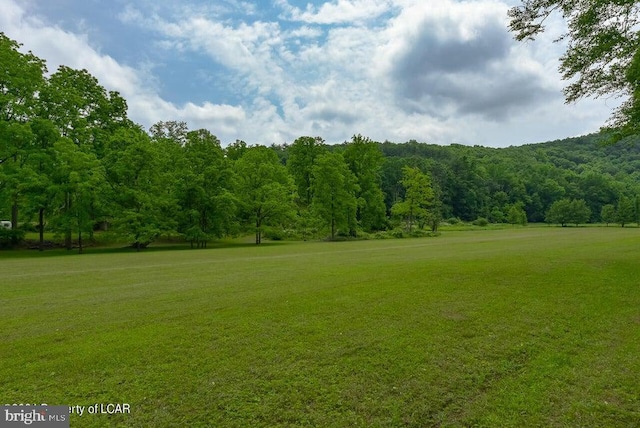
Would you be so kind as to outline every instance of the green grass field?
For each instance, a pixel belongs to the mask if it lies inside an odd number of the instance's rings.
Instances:
[[[0,399],[6,403],[45,403],[56,405],[130,404],[131,414],[72,414],[70,427],[247,427],[302,426],[333,427],[460,427],[640,427],[640,229],[544,227],[445,233],[436,238],[328,243],[277,243],[258,247],[238,246],[188,251],[157,251],[74,255],[0,254]]]

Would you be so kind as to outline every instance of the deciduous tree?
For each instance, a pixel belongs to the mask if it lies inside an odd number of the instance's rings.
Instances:
[[[246,222],[251,226],[255,233],[255,243],[259,245],[262,241],[262,234],[265,226],[278,226],[294,216],[293,199],[295,192],[293,183],[286,169],[280,162],[276,153],[267,147],[259,146],[247,147],[239,159],[235,162],[234,167],[237,179],[235,189],[241,213]]]
[[[27,166],[27,159],[33,148],[32,144],[34,139],[28,122],[36,116],[40,102],[39,97],[44,81],[44,74],[46,70],[45,62],[31,53],[23,53],[19,51],[21,45],[7,37],[4,33],[0,33],[0,184],[0,191],[4,190],[11,202],[11,220],[14,231],[18,228],[19,212],[19,206],[23,196],[24,184],[21,179],[23,173],[22,169]],[[6,189],[1,189],[3,183]]]
[[[356,178],[359,190],[355,193],[358,203],[356,217],[361,227],[366,231],[381,230],[385,227],[386,219],[386,209],[384,201],[384,195],[381,189],[381,169],[384,162],[384,158],[378,144],[360,135],[355,135],[345,149],[343,155],[346,162]]]
[[[303,208],[309,207],[313,198],[312,185],[313,168],[318,157],[327,150],[323,140],[319,137],[314,137],[304,136],[296,139],[288,149],[289,155],[287,162],[287,168],[291,175],[297,188],[297,192],[299,204]]]
[[[618,203],[616,215],[616,221],[623,227],[629,223],[633,222],[635,218],[635,210],[634,201],[627,197],[621,197]]]
[[[336,233],[341,232],[354,236],[356,232],[356,214],[357,204],[356,193],[358,189],[357,180],[346,164],[343,157],[340,153],[328,153],[319,156],[313,168],[312,185],[313,198],[312,203],[312,209],[325,223],[329,227],[331,239],[335,239]]]
[[[567,101],[571,102],[587,96],[601,96],[613,94],[627,96],[628,100],[614,116],[614,124],[623,128],[621,135],[636,133],[640,128],[640,40],[638,29],[640,23],[638,2],[634,0],[613,1],[609,0],[523,0],[521,5],[513,8],[509,12],[511,19],[510,28],[514,33],[517,40],[533,39],[545,30],[544,21],[554,13],[558,13],[566,20],[568,29],[558,40],[567,40],[567,50],[561,58],[560,70],[564,79],[571,81],[564,90]]]
[[[523,207],[522,202],[518,202],[511,205],[508,210],[507,217],[507,221],[511,224],[527,225],[527,215]]]
[[[105,194],[103,190],[105,183],[103,167],[94,154],[84,152],[68,138],[63,138],[54,143],[55,159],[55,172],[53,176],[53,187],[62,208],[54,219],[54,227],[68,235],[76,231],[78,238],[78,252],[83,253],[83,233],[90,233],[97,220],[96,213],[100,210],[96,208],[104,201],[100,200]]]
[[[110,220],[114,231],[129,241],[139,251],[161,235],[175,230],[175,213],[177,206],[175,197],[168,182],[167,165],[162,163],[160,153],[162,147],[151,142],[149,137],[140,127],[120,128],[108,142],[104,162],[108,182],[111,190],[109,194],[112,205]]]
[[[579,224],[587,222],[590,218],[591,212],[584,200],[571,200],[566,198],[555,202],[550,207],[545,220],[550,223],[557,223],[564,227],[571,223],[578,225]]]
[[[410,234],[415,223],[427,218],[430,209],[434,202],[434,193],[429,176],[418,169],[414,167],[404,166],[403,171],[402,185],[405,189],[404,201],[395,203],[392,209],[392,214],[402,218],[405,222],[407,230]]]
[[[616,209],[614,205],[612,204],[607,204],[602,207],[601,212],[601,221],[605,222],[607,226],[611,223],[615,222],[616,220]]]
[[[232,192],[233,182],[233,175],[229,162],[225,157],[219,140],[207,130],[201,129],[186,133],[186,141],[184,147],[184,152],[186,164],[178,174],[179,188],[177,195],[180,207],[179,231],[190,241],[192,246],[206,247],[207,241],[213,238],[219,238],[229,233],[234,229],[236,209],[236,199]]]

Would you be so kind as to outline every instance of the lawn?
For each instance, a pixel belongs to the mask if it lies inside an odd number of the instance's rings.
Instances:
[[[259,427],[292,426],[345,427],[459,427],[625,427],[640,425],[640,228],[539,228],[446,232],[435,238],[327,243],[275,243],[257,247],[242,245],[202,250],[162,251],[42,256],[34,251],[22,256],[0,254],[0,399],[5,403],[43,403],[86,407],[83,415],[72,414],[70,427]],[[126,414],[88,414],[89,405],[126,402],[132,410]]]

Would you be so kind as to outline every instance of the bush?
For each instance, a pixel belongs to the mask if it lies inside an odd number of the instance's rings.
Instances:
[[[455,225],[461,223],[461,220],[456,217],[452,217],[448,219],[447,218],[446,223],[447,223],[451,225]]]
[[[391,236],[395,238],[404,238],[405,236],[404,231],[401,229],[393,229],[395,230],[391,231]]]
[[[417,229],[413,231],[410,234],[411,237],[421,238],[422,237],[427,237],[432,236],[432,232],[421,229]]]
[[[388,239],[392,238],[387,231],[377,231],[373,236],[374,239]]]
[[[20,244],[24,240],[25,236],[25,232],[20,229],[16,229],[18,230],[0,228],[0,248],[5,249],[12,248]]]
[[[36,233],[34,232],[39,232],[39,227],[37,223],[33,223],[27,222],[26,223],[22,223],[19,228],[25,232],[31,232]]]
[[[489,223],[489,222],[486,218],[480,217],[478,218],[472,222],[473,225],[483,227],[487,226]]]
[[[305,236],[297,231],[292,229],[288,229],[279,227],[273,227],[271,228],[266,228],[263,232],[263,237],[270,240],[274,241],[293,240],[302,240]]]

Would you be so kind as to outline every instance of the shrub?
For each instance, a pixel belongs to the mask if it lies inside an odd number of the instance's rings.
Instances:
[[[482,217],[480,217],[478,218],[472,222],[473,225],[478,226],[484,227],[488,225],[489,223],[489,222],[486,218]]]
[[[391,236],[395,238],[404,238],[405,236],[404,231],[401,229],[393,229],[395,230],[391,231]]]
[[[0,248],[6,249],[15,247],[23,241],[25,237],[25,232],[20,229],[15,230],[13,229],[8,229],[0,228]]]
[[[410,234],[411,237],[421,238],[422,237],[427,237],[432,236],[432,233],[429,231],[424,230],[420,229],[413,230]]]

